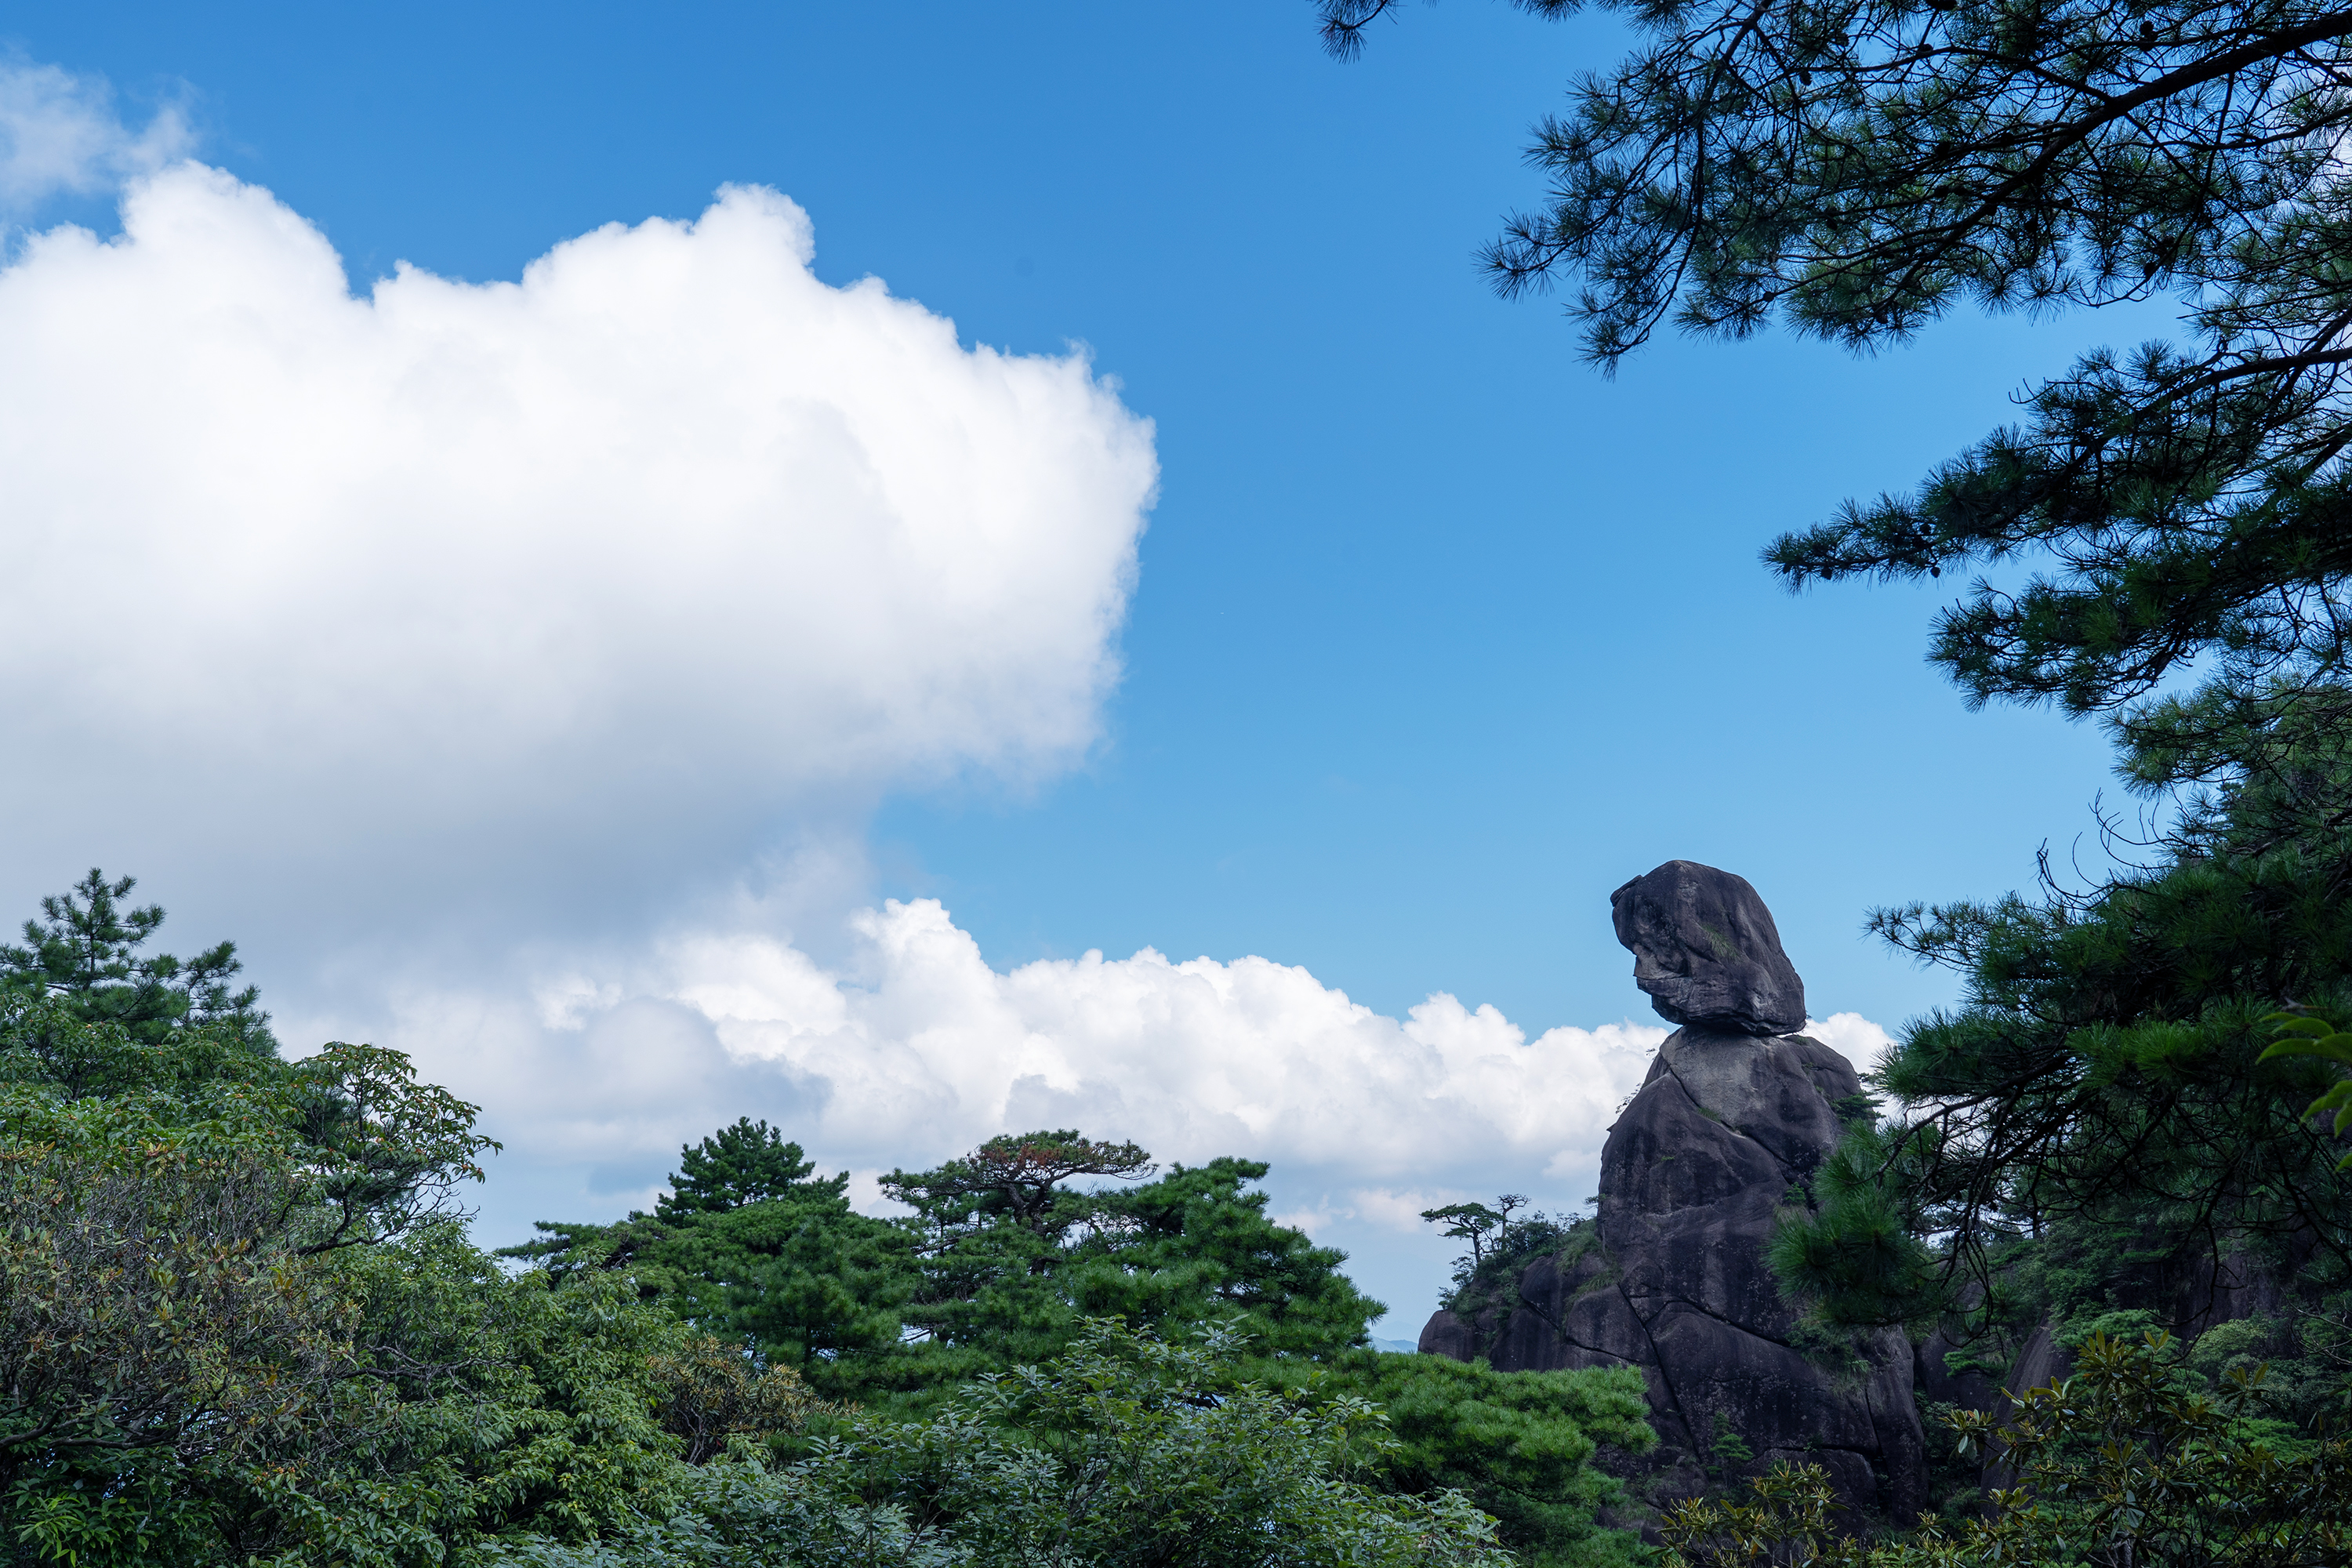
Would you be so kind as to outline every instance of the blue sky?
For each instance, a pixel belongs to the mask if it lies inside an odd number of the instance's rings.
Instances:
[[[615,850],[454,856],[420,886],[387,893],[349,853],[364,816],[273,837],[273,819],[194,811],[170,767],[114,769],[102,812],[58,805],[49,753],[27,747],[7,766],[22,829],[0,860],[0,890],[22,907],[97,859],[142,874],[184,942],[236,934],[290,1036],[348,1028],[414,1044],[476,1030],[423,1060],[458,1078],[500,1050],[499,987],[539,987],[535,1066],[478,1089],[510,1142],[483,1224],[500,1241],[545,1210],[582,1218],[639,1202],[681,1126],[715,1106],[786,1120],[851,1094],[848,1079],[731,1079],[625,1136],[626,1106],[543,1137],[491,1096],[545,1076],[593,1079],[608,1057],[565,1058],[568,1036],[704,993],[616,979],[649,944],[762,930],[861,994],[886,990],[843,918],[887,900],[936,899],[995,973],[1088,952],[1271,960],[1392,1020],[1436,992],[1494,1008],[1526,1033],[1651,1021],[1607,924],[1607,892],[1668,857],[1705,859],[1748,876],[1773,907],[1818,1016],[1851,1012],[1891,1028],[1951,992],[1861,936],[1873,904],[1997,893],[2030,881],[2037,844],[2070,853],[2108,775],[2102,737],[2046,712],[1969,712],[1921,658],[1935,596],[1903,587],[1787,595],[1756,564],[1762,544],[1853,495],[1902,486],[2008,416],[2007,395],[2084,345],[2161,331],[2161,319],[1954,319],[1876,361],[1788,340],[1658,342],[1609,381],[1585,367],[1557,303],[1497,301],[1472,262],[1502,212],[1540,195],[1517,151],[1571,72],[1612,59],[1623,37],[1607,17],[1549,26],[1471,0],[1410,9],[1352,66],[1321,54],[1305,0],[1247,4],[840,6],[16,6],[5,21],[17,70],[49,65],[110,87],[127,135],[169,107],[186,120],[182,150],[316,226],[362,296],[399,263],[471,284],[513,279],[553,245],[610,223],[695,219],[725,184],[772,187],[807,213],[824,284],[877,277],[978,345],[1055,357],[1081,343],[1126,410],[1150,422],[1160,484],[1108,653],[1121,673],[1042,763],[886,768],[848,787],[736,801],[709,832],[631,832],[631,816],[581,819]],[[1394,1219],[1405,1198],[1520,1188],[1571,1206],[1589,1191],[1589,1159],[1462,1145],[1353,1165],[1307,1133],[1265,1135],[1279,1205],[1345,1247],[1409,1336],[1441,1282],[1444,1249]],[[35,192],[12,214],[12,247],[63,220],[113,233],[119,178]],[[873,1141],[810,1135],[819,1155],[867,1169],[891,1157]],[[556,972],[575,974],[600,1024],[543,1003]],[[930,1160],[938,1128],[909,1122],[904,1160]],[[1299,1065],[1340,1079],[1366,1060],[1343,1052]],[[1332,1136],[1415,1121],[1406,1102]],[[666,1059],[655,1025],[614,1048]]]

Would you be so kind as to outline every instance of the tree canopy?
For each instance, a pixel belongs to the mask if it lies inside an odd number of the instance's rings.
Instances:
[[[658,1210],[611,1226],[550,1226],[520,1271],[472,1247],[457,1195],[496,1146],[475,1129],[476,1108],[417,1079],[398,1052],[336,1043],[297,1061],[260,1049],[238,1017],[118,1005],[141,981],[135,950],[162,913],[120,908],[130,884],[94,879],[48,915],[84,934],[84,968],[0,990],[0,1557],[86,1567],[237,1562],[417,1568],[509,1563],[866,1565],[1265,1562],[1497,1568],[1525,1547],[1536,1562],[1600,1568],[1630,1561],[1633,1538],[1597,1521],[1615,1489],[1591,1465],[1600,1442],[1645,1443],[1639,1381],[1602,1374],[1398,1376],[1357,1343],[1376,1310],[1337,1271],[1341,1256],[1265,1218],[1261,1164],[1228,1160],[1159,1173],[1138,1148],[1057,1131],[992,1141],[965,1158],[890,1178],[915,1210],[900,1221],[864,1216],[782,1131],[747,1118],[687,1147]]]
[[[1602,1445],[1638,1450],[1653,1444],[1640,1375],[1624,1370],[1513,1374],[1365,1349],[1367,1325],[1381,1311],[1339,1270],[1345,1256],[1265,1215],[1265,1163],[1230,1158],[1160,1168],[1140,1147],[1063,1128],[1003,1136],[932,1168],[887,1173],[881,1189],[911,1212],[891,1220],[857,1214],[846,1200],[846,1177],[817,1178],[799,1146],[762,1124],[741,1121],[683,1151],[671,1192],[656,1209],[609,1226],[542,1223],[541,1241],[510,1250],[563,1279],[626,1278],[642,1299],[798,1375],[851,1415],[814,1414],[796,1454],[821,1455],[824,1442],[866,1443],[887,1420],[953,1424],[979,1387],[1003,1389],[1045,1364],[1104,1366],[1103,1347],[1151,1359],[1129,1336],[1216,1346],[1229,1381],[1318,1408],[1381,1408],[1390,1413],[1380,1428],[1351,1426],[1347,1463],[1382,1496],[1424,1498],[1456,1493],[1499,1521],[1496,1540],[1532,1564],[1609,1568],[1639,1554],[1635,1537],[1600,1521],[1623,1492],[1596,1463]],[[1512,1227],[1515,1247],[1552,1232],[1540,1217]]]
[[[1850,577],[1932,577],[1971,565],[2032,565],[2030,577],[1980,578],[1937,619],[1931,651],[1971,699],[2055,700],[2074,713],[2114,712],[2194,665],[2216,700],[2333,683],[2346,656],[2347,364],[2352,364],[2352,283],[2339,265],[2352,235],[2345,139],[2352,127],[2352,14],[2302,0],[2105,5],[2079,0],[1596,0],[1624,16],[1639,41],[1621,62],[1571,81],[1566,109],[1538,121],[1528,159],[1550,180],[1543,205],[1507,220],[1484,263],[1507,295],[1565,285],[1591,360],[1611,366],[1668,322],[1696,332],[1743,337],[1773,323],[1865,352],[1898,342],[1959,306],[2039,311],[2172,297],[2183,312],[2177,342],[2092,353],[2023,395],[2023,422],[1994,431],[1903,494],[1859,502],[1772,543],[1767,559],[1792,587]],[[1397,0],[1320,0],[1326,44],[1349,57]],[[2162,702],[2126,720],[2142,763],[2189,759],[2163,742],[2181,715]],[[1520,10],[1555,19],[1580,9],[1578,0],[1517,0]]]
[[[771,1467],[744,1453],[688,1477],[685,1505],[588,1543],[541,1537],[493,1544],[482,1561],[551,1568],[1224,1568],[1230,1564],[1381,1568],[1506,1568],[1517,1559],[1496,1541],[1494,1522],[1457,1492],[1402,1493],[1366,1484],[1360,1458],[1392,1447],[1381,1410],[1352,1394],[1279,1391],[1247,1379],[1234,1339],[1213,1331],[1173,1342],[1096,1321],[1055,1359],[978,1380],[919,1423],[852,1415],[837,1437],[794,1464]]]
[[[149,1044],[183,1025],[210,1025],[261,1051],[277,1049],[255,986],[231,989],[243,966],[233,942],[224,941],[189,959],[140,952],[164,922],[162,906],[125,907],[137,880],[128,876],[110,879],[95,867],[68,892],[43,898],[40,917],[23,923],[24,946],[0,944],[0,987],[55,996],[80,1019],[114,1022]]]
[[[790,1142],[765,1122],[744,1118],[681,1152],[681,1169],[671,1176],[671,1189],[657,1201],[656,1215],[665,1220],[680,1220],[691,1215],[727,1212],[749,1204],[783,1200],[814,1199],[820,1202],[839,1199],[846,1185],[846,1173],[826,1180],[810,1180],[814,1168],[797,1142]]]
[[[66,1000],[15,992],[0,1008],[0,1531],[13,1551],[74,1563],[273,1559],[394,1564],[436,1561],[510,1530],[590,1534],[658,1495],[681,1439],[664,1422],[709,1424],[690,1329],[667,1314],[638,1308],[609,1281],[559,1293],[543,1276],[513,1279],[465,1242],[455,1194],[492,1145],[473,1128],[474,1108],[416,1079],[397,1052],[333,1044],[296,1063],[260,1054],[231,1026],[188,1022],[147,1040],[120,1020],[79,1017]],[[776,1425],[795,1421],[807,1398],[772,1383],[762,1407]]]
[[[1325,1357],[1365,1342],[1366,1325],[1381,1311],[1339,1272],[1344,1256],[1265,1217],[1265,1163],[1231,1159],[1160,1173],[1141,1148],[1061,1130],[1003,1136],[929,1170],[888,1173],[881,1188],[912,1213],[890,1221],[856,1213],[845,1197],[846,1174],[814,1179],[799,1146],[748,1120],[687,1148],[657,1211],[606,1226],[542,1222],[542,1240],[509,1250],[556,1270],[621,1269],[699,1326],[751,1339],[763,1355],[800,1367],[817,1386],[839,1397],[923,1408],[968,1378],[1059,1354],[1092,1319],[1110,1317],[1162,1330],[1219,1323],[1248,1334],[1265,1352]],[[1135,1185],[1077,1186],[1087,1176]]]

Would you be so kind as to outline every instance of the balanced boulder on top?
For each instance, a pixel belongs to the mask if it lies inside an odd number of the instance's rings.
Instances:
[[[1782,949],[1772,916],[1750,884],[1738,875],[1678,858],[1625,884],[1611,895],[1617,939],[1636,955],[1634,978],[1660,1015],[1675,1025],[1756,1036],[1779,1036],[1799,1031],[1807,1020],[1802,983]]]

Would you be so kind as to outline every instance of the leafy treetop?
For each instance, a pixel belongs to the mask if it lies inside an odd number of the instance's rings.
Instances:
[[[1528,1202],[1524,1194],[1508,1194],[1500,1195],[1494,1208],[1475,1201],[1446,1205],[1419,1212],[1423,1222],[1444,1225],[1442,1235],[1450,1239],[1467,1239],[1472,1248],[1471,1260],[1473,1270],[1485,1261],[1485,1250],[1491,1237],[1498,1246],[1508,1237],[1508,1215]]]
[[[681,1169],[670,1176],[672,1190],[658,1200],[656,1214],[663,1220],[677,1220],[695,1214],[723,1213],[750,1205],[804,1195],[827,1200],[837,1199],[845,1189],[848,1173],[811,1181],[814,1164],[804,1158],[802,1147],[765,1123],[744,1118],[695,1144],[681,1148]]]
[[[259,1051],[275,1052],[267,1013],[257,1011],[257,987],[230,988],[242,968],[233,942],[225,941],[186,961],[166,953],[139,952],[166,918],[161,906],[126,907],[136,879],[127,876],[110,880],[95,867],[67,893],[43,898],[41,918],[25,921],[23,946],[0,945],[0,984],[55,995],[84,1020],[118,1023],[135,1037],[151,1045],[184,1026],[216,1026]]]
[[[988,1141],[964,1157],[922,1173],[894,1171],[881,1181],[885,1194],[915,1207],[934,1222],[950,1226],[980,1218],[1005,1217],[1031,1231],[1059,1234],[1055,1215],[1066,1194],[1062,1184],[1083,1174],[1139,1181],[1157,1170],[1147,1152],[1135,1143],[1088,1140],[1074,1129],[1000,1136]]]
[[[1114,1317],[1140,1328],[1225,1323],[1251,1335],[1265,1352],[1327,1358],[1364,1342],[1367,1324],[1382,1311],[1340,1272],[1345,1256],[1265,1215],[1265,1163],[1227,1158],[1159,1173],[1140,1147],[1063,1130],[1003,1137],[926,1172],[893,1172],[883,1188],[916,1212],[890,1221],[855,1213],[839,1179],[809,1181],[798,1148],[756,1124],[740,1123],[704,1142],[702,1150],[759,1150],[773,1177],[751,1202],[634,1215],[614,1226],[541,1221],[540,1240],[506,1250],[562,1276],[621,1271],[696,1325],[754,1345],[762,1358],[800,1367],[821,1392],[876,1408],[929,1409],[958,1382],[1063,1353],[1088,1319]],[[1062,1184],[1076,1175],[1127,1176],[1134,1184],[1087,1190]]]

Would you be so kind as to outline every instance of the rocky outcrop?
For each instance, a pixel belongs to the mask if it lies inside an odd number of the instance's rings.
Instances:
[[[1639,1489],[1656,1503],[1761,1472],[1777,1459],[1822,1465],[1848,1505],[1880,1519],[1907,1520],[1923,1503],[1926,1452],[1913,1390],[1913,1348],[1898,1330],[1847,1336],[1813,1329],[1780,1292],[1764,1251],[1781,1213],[1809,1204],[1809,1180],[1839,1135],[1841,1103],[1862,1090],[1845,1058],[1790,1029],[1804,1019],[1802,989],[1762,902],[1742,879],[1678,860],[1622,888],[1614,898],[1619,934],[1637,955],[1636,977],[1662,1014],[1685,1025],[1662,1045],[1644,1083],[1611,1131],[1602,1153],[1598,1216],[1572,1232],[1568,1247],[1528,1266],[1510,1288],[1431,1320],[1420,1349],[1513,1371],[1631,1364],[1646,1375],[1660,1448],[1637,1464]]]
[[[1793,1033],[1807,1018],[1802,984],[1784,952],[1769,910],[1745,879],[1693,862],[1674,859],[1618,889],[1611,897],[1617,940],[1635,953],[1635,983],[1649,995],[1657,1012],[1675,1025],[1764,1037]]]
[[[1986,1368],[1987,1352],[2002,1353],[2006,1347],[1984,1345],[1980,1340],[1963,1342],[1939,1327],[1915,1348],[1914,1384],[1922,1405],[1931,1409],[1937,1405],[1996,1415],[2007,1410],[2003,1379]]]

